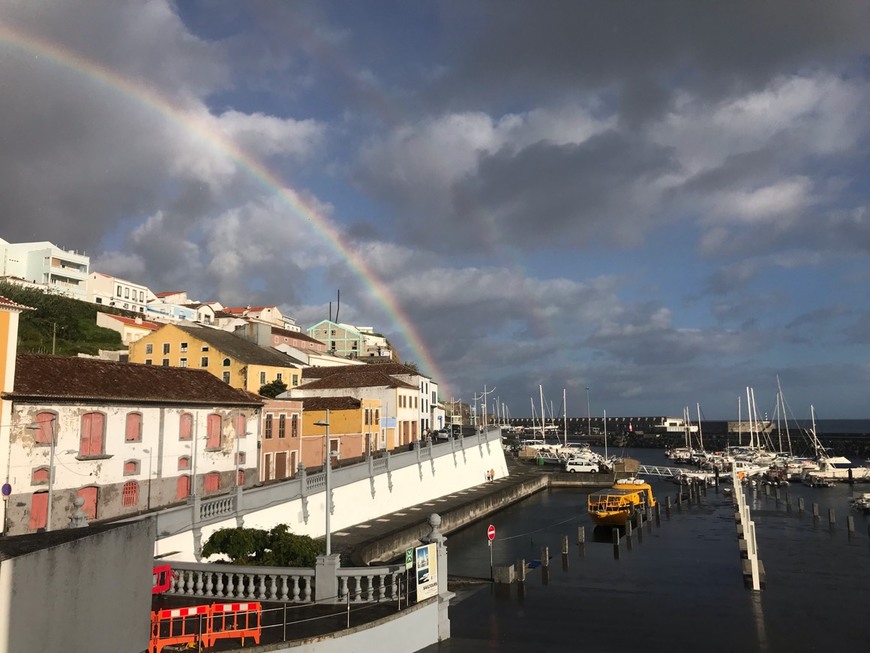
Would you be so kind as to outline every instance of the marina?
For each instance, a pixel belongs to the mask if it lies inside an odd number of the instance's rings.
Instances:
[[[675,500],[680,488],[661,478],[649,479],[661,507],[661,524],[651,520],[628,542],[624,537],[616,556],[609,530],[596,529],[584,508],[591,489],[550,489],[536,494],[488,518],[499,534],[491,547],[496,566],[513,564],[518,560],[541,561],[544,548],[552,554],[547,564],[529,570],[523,587],[488,583],[489,555],[484,524],[475,524],[448,537],[450,576],[459,580],[450,610],[451,639],[425,650],[463,653],[485,649],[503,651],[669,651],[686,646],[706,651],[825,651],[842,648],[864,650],[868,637],[864,622],[870,590],[864,581],[870,573],[869,518],[852,507],[852,500],[863,497],[866,485],[840,483],[820,491],[797,483],[786,487],[743,486],[755,522],[758,550],[765,569],[765,586],[759,593],[745,588],[737,535],[731,486],[709,487],[692,502]],[[646,464],[665,464],[661,450],[622,451]],[[582,546],[576,542],[581,525],[589,535]],[[565,535],[571,541],[567,556],[559,555]],[[663,507],[670,498],[670,511]]]

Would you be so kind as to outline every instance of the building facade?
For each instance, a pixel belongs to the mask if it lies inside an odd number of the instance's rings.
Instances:
[[[266,482],[291,478],[295,476],[301,459],[300,448],[302,429],[302,414],[303,406],[301,401],[288,399],[268,399],[264,400],[260,435],[261,439],[259,481]]]
[[[47,241],[22,243],[10,243],[0,238],[0,264],[2,264],[1,276],[15,277],[38,285],[49,291],[87,302],[87,282],[89,274],[90,259],[86,255],[73,251],[66,251]]]
[[[83,509],[91,521],[130,515],[187,500],[192,495],[215,494],[257,482],[257,434],[262,402],[249,394],[226,385],[204,371],[128,364],[93,359],[29,354],[17,354],[13,389],[3,393],[3,399],[12,402],[6,480],[11,485],[3,531],[11,534],[66,526],[76,495],[86,500]]]
[[[148,303],[155,299],[154,293],[145,286],[99,272],[93,272],[88,276],[86,284],[87,301],[100,305],[108,306],[141,314],[145,314]]]

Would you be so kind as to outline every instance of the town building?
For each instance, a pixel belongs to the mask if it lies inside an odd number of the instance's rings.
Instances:
[[[11,403],[6,465],[11,493],[5,503],[4,532],[13,534],[43,529],[66,527],[76,495],[85,499],[83,509],[89,521],[111,519],[187,500],[190,495],[214,494],[256,482],[257,434],[262,402],[251,394],[226,385],[205,371],[113,362],[95,359],[18,353],[15,361],[13,385],[1,395],[4,401]]]
[[[300,400],[264,398],[260,439],[259,479],[263,482],[287,479],[295,476],[301,458],[300,449],[303,404]]]
[[[334,464],[340,461],[359,459],[378,449],[380,441],[380,419],[381,413],[380,400],[372,398],[359,398],[348,396],[322,396],[302,399],[303,409],[302,439],[300,445],[302,463],[306,468],[315,467],[322,467],[326,458],[326,428],[323,424],[329,424],[329,446],[330,458]]]
[[[313,397],[346,397],[375,400],[380,410],[379,428],[372,431],[372,449],[392,449],[410,444],[420,439],[421,433],[419,426],[419,391],[417,387],[380,371],[378,364],[337,368],[309,368],[313,370],[325,369],[338,371],[307,381],[298,387],[289,389],[285,394],[289,397],[305,399]]]
[[[0,276],[19,279],[39,286],[44,290],[78,299],[83,301],[87,301],[87,289],[86,285],[89,273],[90,260],[88,256],[74,251],[67,251],[47,241],[19,243],[12,243],[0,238]]]
[[[244,307],[225,307],[221,310],[224,314],[239,318],[243,318],[247,321],[262,322],[289,331],[301,331],[292,318],[285,317],[277,306],[246,306]]]
[[[130,344],[129,361],[147,365],[197,368],[206,370],[229,385],[256,394],[262,386],[277,380],[292,388],[300,384],[302,376],[301,368],[285,355],[274,350],[260,347],[255,343],[223,330],[202,326],[179,324],[168,324],[158,330]]]
[[[86,300],[92,303],[141,314],[146,312],[147,304],[156,299],[154,293],[144,285],[138,284],[106,274],[98,272],[92,272],[88,277],[86,283]]]
[[[394,360],[394,353],[385,337],[374,332],[373,327],[359,327],[347,324],[334,322],[330,320],[324,320],[306,330],[309,336],[326,344],[328,352],[333,355],[351,359],[361,359],[389,361]]]
[[[143,320],[141,317],[131,318],[113,314],[97,312],[96,319],[97,326],[110,329],[116,331],[121,335],[122,343],[126,346],[161,328],[164,325],[154,322]]]

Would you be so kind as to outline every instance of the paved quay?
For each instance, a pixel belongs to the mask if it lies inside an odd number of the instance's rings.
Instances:
[[[538,466],[506,455],[509,475],[492,481],[483,480],[479,485],[391,513],[332,533],[331,538],[332,551],[341,554],[342,566],[361,566],[380,563],[385,564],[401,558],[405,549],[419,544],[420,538],[429,532],[428,517],[435,512],[443,519],[439,532],[447,535],[552,485],[563,487],[606,487],[612,483],[613,476],[609,474],[570,474],[556,470],[549,466]]]

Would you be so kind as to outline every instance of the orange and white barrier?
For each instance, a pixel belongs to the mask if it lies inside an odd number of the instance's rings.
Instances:
[[[199,641],[203,647],[210,648],[218,639],[231,639],[240,638],[243,647],[247,638],[252,638],[257,645],[261,641],[261,604],[256,602],[205,605],[161,610],[151,613],[151,639],[148,653],[160,653],[163,648],[170,645],[186,645],[192,647]]]
[[[204,605],[190,607],[160,610],[151,614],[151,639],[148,653],[159,653],[165,646],[182,644],[193,646],[201,637],[207,626],[210,606]]]
[[[261,630],[261,604],[257,602],[214,604],[211,607],[207,632],[204,638],[204,645],[208,647],[213,646],[217,639],[240,638],[242,647],[245,642],[245,637],[253,638],[256,644],[260,644]]]
[[[169,589],[172,576],[171,566],[167,564],[153,567],[152,574],[152,594],[161,594]]]

